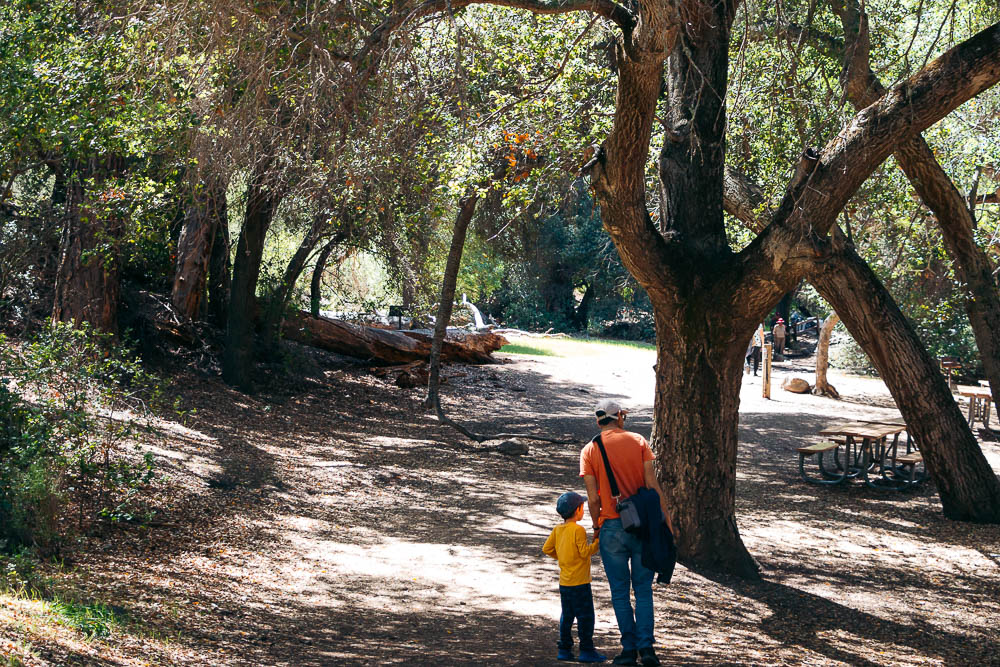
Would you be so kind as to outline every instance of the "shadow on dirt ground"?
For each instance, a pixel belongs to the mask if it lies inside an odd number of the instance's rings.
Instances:
[[[357,365],[316,353],[295,373],[273,381],[269,390],[251,398],[195,374],[178,381],[186,409],[197,409],[185,425],[165,425],[155,449],[172,477],[161,501],[162,525],[86,542],[73,557],[90,574],[67,577],[96,598],[117,600],[135,620],[136,652],[152,641],[156,664],[295,665],[368,664],[548,664],[554,658],[559,610],[557,566],[539,551],[555,521],[554,500],[565,490],[583,491],[578,471],[579,449],[596,431],[590,410],[605,391],[638,408],[628,426],[648,436],[651,411],[640,397],[651,365],[647,356],[630,355],[617,384],[605,382],[600,365],[533,358],[491,367],[451,367],[443,399],[449,415],[477,432],[525,432],[573,439],[573,445],[530,443],[528,456],[512,457],[477,447],[424,413],[419,389],[407,391]],[[763,402],[749,383],[741,417],[737,491],[738,519],[744,540],[765,569],[762,583],[704,577],[681,567],[670,587],[656,587],[657,648],[665,662],[691,664],[989,664],[1000,652],[995,628],[1000,624],[1000,527],[957,524],[944,520],[932,485],[906,493],[886,493],[853,485],[823,489],[800,481],[794,448],[811,442],[823,424],[844,411],[884,418],[879,406],[840,403],[812,396]],[[598,648],[616,654],[618,635],[599,558],[593,562]]]

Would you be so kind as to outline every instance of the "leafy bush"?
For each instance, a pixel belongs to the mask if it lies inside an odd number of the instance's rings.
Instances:
[[[79,529],[94,521],[130,521],[137,518],[135,501],[153,479],[153,461],[149,452],[142,456],[129,455],[125,447],[137,429],[148,425],[150,402],[159,398],[156,380],[144,371],[136,358],[129,358],[107,338],[89,331],[58,324],[44,329],[33,341],[17,346],[0,335],[0,551],[12,551],[28,545],[44,552],[55,550],[70,528],[71,513]]]

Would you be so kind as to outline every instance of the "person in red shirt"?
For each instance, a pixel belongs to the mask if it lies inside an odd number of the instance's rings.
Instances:
[[[654,572],[641,563],[642,544],[637,536],[624,531],[616,507],[605,465],[598,445],[593,440],[582,449],[580,460],[580,475],[584,477],[595,535],[599,534],[601,559],[611,591],[613,606],[621,635],[622,653],[613,660],[613,664],[634,665],[654,666],[661,664],[653,648],[653,610],[652,587]],[[595,412],[601,431],[601,437],[622,498],[627,498],[643,487],[655,490],[659,495],[664,517],[670,517],[653,466],[654,456],[645,438],[638,434],[624,430],[626,412],[614,399],[603,399],[596,407]],[[630,591],[634,592],[636,602],[633,613]]]

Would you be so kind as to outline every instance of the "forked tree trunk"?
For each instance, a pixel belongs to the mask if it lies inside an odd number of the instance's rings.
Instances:
[[[228,310],[229,296],[231,285],[231,261],[230,252],[231,248],[228,221],[225,202],[223,200],[223,209],[220,213],[220,222],[216,227],[209,267],[208,288],[208,305],[209,315],[214,324],[220,328],[225,326]]]
[[[66,178],[63,230],[61,239],[52,313],[52,321],[73,323],[74,327],[88,321],[96,330],[117,334],[117,313],[119,297],[119,266],[117,246],[122,231],[120,222],[90,202],[91,195],[82,181],[84,174],[79,171]]]
[[[171,298],[174,308],[183,320],[196,320],[204,296],[217,226],[224,223],[226,187],[201,185],[193,196],[185,212],[184,221],[177,244],[177,254]]]
[[[829,349],[833,330],[840,319],[836,312],[832,312],[823,322],[820,329],[816,352],[815,375],[815,383],[812,390],[813,394],[839,399],[839,392],[828,382],[827,375],[829,363]]]
[[[309,258],[323,234],[329,226],[329,219],[324,215],[321,219],[315,220],[310,229],[304,237],[285,269],[281,281],[269,298],[265,314],[263,330],[264,339],[270,347],[277,344],[283,321],[289,301],[295,286]],[[332,242],[336,243],[343,240],[343,234],[337,234]]]
[[[947,385],[945,379],[890,295],[867,264],[848,246],[826,258],[808,278],[841,317],[853,337],[866,352],[887,385],[907,425],[908,431],[916,437],[928,472],[937,486],[945,516],[957,520],[995,523],[1000,521],[1000,483],[970,429]]]
[[[248,186],[245,221],[237,244],[229,303],[222,375],[226,382],[245,391],[253,391],[252,379],[255,362],[254,333],[254,322],[256,315],[256,291],[266,234],[280,199],[276,192],[263,183],[261,178],[255,178]]]
[[[724,3],[680,2],[680,23],[662,6],[639,5],[641,20],[617,47],[618,91],[614,124],[606,141],[584,169],[591,173],[605,225],[630,273],[645,287],[656,310],[660,374],[657,379],[653,445],[671,512],[680,532],[679,549],[683,562],[751,577],[756,570],[736,531],[733,497],[739,360],[751,328],[807,273],[814,242],[825,238],[844,205],[899,142],[921,131],[967,99],[1000,80],[1000,25],[987,29],[954,48],[860,113],[820,151],[807,148],[768,227],[748,246],[735,255],[729,250],[721,217],[725,132],[726,55],[734,6]],[[646,210],[645,175],[649,142],[664,79],[667,95],[664,146],[660,158],[660,221],[655,225]],[[1000,507],[995,496],[980,493],[980,516],[995,515]],[[975,457],[960,454],[955,462],[974,467],[973,478],[985,479]],[[925,414],[916,436],[947,435],[927,427]],[[659,64],[664,54],[670,54],[665,77]],[[949,513],[962,515],[951,496]],[[671,364],[686,371],[688,378],[666,367]],[[945,437],[938,446],[949,447]]]
[[[318,256],[314,267],[312,273],[310,288],[310,311],[313,317],[320,317],[321,294],[322,278],[330,256],[337,244],[337,240],[335,239],[330,241],[323,247]]]
[[[478,195],[473,190],[459,201],[459,209],[454,226],[451,244],[444,274],[431,348],[428,387],[428,393],[424,402],[425,407],[434,407],[438,404],[440,379],[441,351],[452,312],[458,274],[468,228],[478,201]]]

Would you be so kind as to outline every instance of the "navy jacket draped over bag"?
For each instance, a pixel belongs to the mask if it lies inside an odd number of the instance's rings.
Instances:
[[[663,516],[660,504],[660,497],[656,491],[648,488],[642,488],[630,499],[635,501],[640,516],[641,526],[636,533],[642,543],[641,561],[643,565],[657,573],[657,583],[669,584],[676,564],[676,549],[672,534]]]

